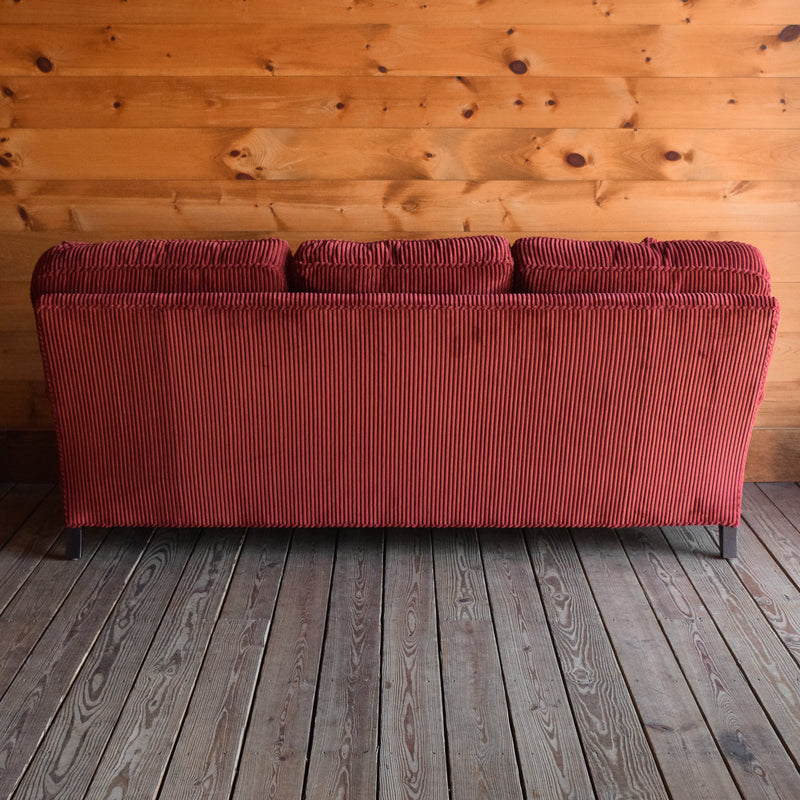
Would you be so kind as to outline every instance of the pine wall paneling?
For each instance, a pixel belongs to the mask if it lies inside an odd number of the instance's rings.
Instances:
[[[91,4],[56,0],[0,0],[0,430],[6,468],[20,442],[46,441],[52,427],[27,289],[34,262],[43,249],[64,239],[98,240],[132,237],[245,237],[276,233],[295,245],[309,237],[371,238],[501,233],[510,239],[535,234],[592,238],[710,238],[747,240],[764,250],[782,306],[782,323],[747,467],[749,479],[800,479],[800,103],[800,10],[796,1],[612,0],[385,0],[207,0],[95,0]]]

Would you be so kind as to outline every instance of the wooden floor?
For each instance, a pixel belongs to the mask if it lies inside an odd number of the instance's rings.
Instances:
[[[439,800],[538,798],[800,799],[800,487],[795,484],[746,485],[739,559],[720,561],[715,540],[705,528],[680,528],[621,531],[267,531],[87,530],[83,560],[65,561],[58,493],[46,486],[0,485],[0,798],[133,798],[337,799],[408,798]]]

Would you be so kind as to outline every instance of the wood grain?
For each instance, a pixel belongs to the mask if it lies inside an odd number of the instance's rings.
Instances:
[[[71,689],[42,742],[19,787],[18,795],[53,800],[83,797],[106,747],[168,604],[185,568],[197,536],[174,530],[159,530],[148,544],[149,531],[138,531],[139,542],[144,551],[116,606],[88,655]]]
[[[329,606],[325,653],[319,680],[314,735],[309,754],[308,772],[304,796],[310,800],[325,800],[332,798],[351,800],[376,796],[378,768],[378,725],[380,698],[380,671],[383,558],[383,539],[381,531],[354,530],[340,532]]]
[[[385,550],[385,574],[381,708],[381,769],[378,796],[383,800],[447,800],[448,789],[442,693],[441,686],[433,563],[429,531],[386,531]]]
[[[571,220],[599,232],[626,230],[646,235],[653,230],[715,230],[734,238],[736,233],[751,226],[754,218],[762,219],[764,232],[791,231],[796,224],[799,181],[544,181],[252,181],[19,181],[0,187],[0,232],[54,230],[71,236],[86,231],[118,230],[133,234],[142,229],[190,232],[200,236],[204,230],[228,225],[239,230],[278,235],[296,229],[325,231],[342,236],[353,230],[382,230],[387,233],[441,231],[482,233],[492,230],[510,235],[531,228],[533,221],[541,234],[568,229]]]
[[[756,142],[751,131],[729,131],[722,147],[717,130],[562,129],[406,129],[186,128],[156,129],[107,129],[15,130],[6,132],[4,177],[23,180],[200,180],[249,179],[265,181],[336,180],[560,181],[641,180],[700,181],[775,181],[800,179],[800,137],[788,138],[783,131],[762,131]],[[583,159],[579,168],[571,165],[576,153]]]
[[[732,570],[731,566],[717,556],[716,544],[703,528],[681,527],[664,529],[664,533],[675,551],[685,571],[730,647],[741,669],[773,723],[779,726],[785,721],[793,720],[784,736],[784,745],[796,762],[800,753],[800,727],[796,724],[800,716],[800,695],[795,691],[800,682],[800,665],[794,660]]]
[[[51,490],[45,485],[34,485],[3,483],[2,488],[2,496],[0,500],[0,549],[4,546],[44,499]],[[6,589],[5,600],[0,603],[1,612],[12,596]],[[0,560],[5,561],[6,555],[0,553]],[[3,565],[8,569],[8,563]]]
[[[754,430],[749,449],[745,471],[745,481],[785,481],[796,480],[800,474],[800,429],[794,428],[770,429],[761,428]]]
[[[3,721],[3,746],[0,767],[0,796],[11,796],[82,665],[88,648],[103,627],[113,606],[123,589],[141,554],[141,537],[128,530],[114,529],[92,560],[93,569],[84,571],[60,611],[56,623],[49,626],[26,660],[26,670],[17,676],[0,701],[0,717]]]
[[[743,487],[742,506],[742,517],[753,530],[757,530],[759,539],[796,585],[800,590],[800,528],[789,519],[777,504],[784,498],[779,494],[775,495],[776,485],[768,484],[747,484]],[[786,494],[791,497],[796,492],[796,484],[784,484],[787,488]]]
[[[111,738],[89,786],[88,795],[122,798],[140,798],[154,795],[163,778],[199,670],[242,543],[241,532],[210,530],[203,534],[190,558],[178,589],[173,596],[125,704]]]
[[[558,663],[554,651],[546,618],[524,542],[519,532],[512,533],[498,530],[486,530],[479,534],[488,591],[494,614],[495,626],[511,716],[515,733],[526,797],[560,800],[593,796],[593,791]]]
[[[597,798],[629,797],[668,798],[667,793],[628,689],[568,532],[555,530],[528,531],[527,540],[562,671]]]
[[[61,559],[54,563],[50,560],[41,561],[0,615],[0,628],[3,632],[0,642],[0,697],[5,692],[17,671],[34,647],[60,606],[65,600],[107,534],[107,530],[92,528],[86,530],[83,539],[84,559],[80,561]],[[59,549],[65,548],[63,533],[57,542]]]
[[[777,482],[772,485],[765,485],[760,487],[765,494],[771,499],[773,503],[780,506],[782,512],[797,530],[800,531],[800,487],[797,483],[781,482]]]
[[[756,4],[738,4],[733,6],[726,0],[706,0],[701,4],[655,4],[647,0],[628,0],[623,4],[608,2],[587,3],[582,0],[562,0],[556,4],[548,0],[500,0],[490,3],[441,0],[436,3],[420,3],[415,0],[390,0],[378,4],[353,2],[349,0],[316,0],[312,10],[307,6],[298,7],[293,0],[251,0],[245,3],[234,0],[207,0],[200,6],[187,0],[173,0],[166,5],[158,0],[139,0],[135,3],[120,3],[115,0],[97,0],[68,9],[58,0],[36,0],[19,3],[14,0],[1,0],[0,7],[9,22],[35,22],[41,19],[62,23],[90,23],[101,24],[126,22],[182,24],[200,19],[208,23],[284,23],[296,21],[298,17],[333,23],[366,22],[384,22],[388,19],[404,19],[426,23],[449,23],[456,15],[474,23],[505,23],[511,19],[521,22],[545,24],[611,24],[622,23],[688,25],[719,24],[720,20],[738,24],[786,23],[797,9],[792,0],[761,0]]]
[[[742,582],[795,660],[800,661],[800,590],[782,568],[770,558],[765,547],[753,532],[749,525],[742,520],[737,537],[738,557],[731,562]]]
[[[39,562],[58,539],[63,529],[63,515],[59,496],[52,490],[38,505],[32,513],[7,541],[5,545],[0,551],[0,609],[4,609],[37,566]],[[11,516],[12,522],[16,516],[12,509]]]
[[[523,796],[503,685],[498,679],[501,669],[477,541],[473,530],[437,532],[433,540],[443,691],[445,707],[451,794],[461,800],[514,800]]]
[[[466,25],[462,22],[438,26],[398,23],[336,25],[295,21],[278,26],[270,24],[94,25],[57,25],[41,20],[36,24],[8,24],[0,27],[0,73],[8,76],[49,74],[79,76],[106,75],[226,75],[297,76],[301,75],[394,76],[507,76],[512,72],[565,77],[599,76],[648,77],[793,77],[798,73],[794,43],[780,40],[786,25],[716,25],[711,27],[643,25]],[[206,46],[213,36],[214,48]]]
[[[667,640],[658,631],[652,610],[616,537],[611,531],[581,531],[574,534],[580,558],[618,658],[645,726],[655,755],[673,797],[715,800],[725,800],[735,796],[737,789],[717,749],[701,712]]]
[[[526,75],[524,82],[509,72],[509,77],[418,76],[404,77],[274,77],[266,82],[262,76],[132,77],[4,76],[0,90],[0,128],[61,129],[68,118],[71,127],[85,129],[197,127],[360,128],[561,128],[716,129],[749,131],[754,141],[758,130],[785,131],[800,128],[800,78],[668,78],[583,76],[579,79]]]
[[[235,800],[248,800],[256,793],[261,797],[281,800],[302,795],[325,626],[335,546],[335,531],[295,531],[288,558],[260,676],[248,731],[244,743],[234,794]]]
[[[208,654],[198,678],[166,776],[160,790],[162,796],[175,800],[202,797],[208,800],[226,800],[230,798],[238,761],[284,565],[289,538],[285,530],[276,533],[257,530],[249,533],[237,564],[236,573],[209,645]]]
[[[741,792],[748,797],[785,798],[800,794],[800,775],[749,686],[744,679],[722,636],[709,618],[705,607],[658,530],[652,528],[623,531],[621,539],[634,570],[695,698]],[[748,561],[750,532],[739,528],[740,550],[736,565]],[[760,559],[759,563],[765,564],[769,559]]]

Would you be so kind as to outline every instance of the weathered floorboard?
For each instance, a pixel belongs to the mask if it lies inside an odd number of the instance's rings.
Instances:
[[[175,800],[201,797],[205,800],[226,800],[230,795],[253,697],[286,557],[288,534],[256,530],[249,533],[240,556],[234,578],[208,648],[208,654],[199,676],[169,768],[160,791],[163,796]]]
[[[796,586],[800,589],[800,531],[757,485],[748,484],[744,486],[742,505],[742,515],[778,564],[784,569]]]
[[[505,678],[509,709],[515,733],[526,797],[559,799],[592,797],[593,792],[557,659],[554,652],[547,621],[523,539],[520,534],[488,529],[480,537],[488,590],[493,610],[498,645]]]
[[[231,532],[223,536],[213,530],[201,537],[166,611],[113,733],[88,790],[89,796],[139,799],[153,796],[160,785],[214,626],[215,621],[233,571],[242,541],[242,535]]]
[[[734,559],[731,564],[752,598],[757,604],[790,653],[800,662],[800,591],[787,575],[780,565],[770,558],[765,547],[755,535],[748,524],[743,521],[738,529],[738,558]]]
[[[725,642],[691,584],[657,528],[622,531],[621,538],[636,574],[692,692],[740,790],[749,798],[786,798],[800,796],[800,775],[754,694],[748,685]],[[737,563],[745,559],[745,548],[741,548]],[[699,751],[694,758],[702,762]]]
[[[308,800],[313,797],[394,800],[501,800],[531,798],[586,800],[792,800],[800,794],[800,660],[800,592],[792,576],[798,540],[795,485],[746,487],[739,559],[725,562],[718,557],[715,532],[702,527],[610,531],[400,530],[103,530],[89,529],[83,562],[63,561],[55,494],[0,484],[0,515],[10,511],[15,525],[0,553],[20,574],[4,584],[9,599],[0,615],[0,716],[0,795],[11,800],[140,800]]]
[[[313,739],[309,755],[309,766],[304,796],[310,800],[358,800],[376,795],[378,767],[378,733],[383,555],[383,531],[368,530],[340,532],[329,605],[325,652],[319,682]]]
[[[233,797],[237,800],[250,800],[256,790],[263,797],[272,800],[302,797],[303,787],[327,610],[335,547],[335,531],[299,531],[294,533],[286,570],[282,583],[246,738]]]
[[[625,677],[616,658],[568,531],[529,531],[528,543],[565,681],[598,800],[626,797],[665,800],[669,797],[663,783],[625,682]]]
[[[674,800],[728,800],[736,794],[736,787],[716,746],[667,640],[659,629],[650,606],[619,542],[612,531],[576,531],[574,535],[581,560],[601,615],[641,717],[659,766]]]
[[[97,529],[87,529],[83,542],[84,547],[83,560],[42,560],[0,615],[0,628],[3,632],[0,642],[0,697],[4,693],[17,670],[24,661],[48,626],[106,536],[108,531]],[[63,535],[56,543],[63,549]]]
[[[460,800],[513,800],[522,797],[515,745],[512,737],[495,636],[476,536],[474,530],[436,533],[433,539],[442,666],[442,676],[452,795]]]
[[[787,650],[727,561],[713,557],[714,547],[712,539],[704,528],[682,527],[663,529],[684,569],[731,649],[740,667],[773,723],[780,731],[786,747],[796,762],[800,761],[800,691],[800,666]]]
[[[0,797],[10,797],[34,755],[40,742],[62,702],[96,638],[102,629],[141,554],[141,538],[132,530],[114,529],[82,574],[66,601],[25,662],[25,669],[19,672],[0,701],[0,719],[3,725],[3,740],[0,749]]]
[[[385,583],[381,712],[381,767],[379,794],[380,800],[448,800],[448,789],[442,695],[438,647],[435,584],[429,531],[387,531],[385,545]]]
[[[181,577],[197,537],[167,529],[157,532],[150,542],[148,532],[141,531],[139,538],[143,554],[110,617],[93,647],[19,787],[15,798],[39,797],[43,800],[70,800],[83,796],[101,759],[171,597]]]

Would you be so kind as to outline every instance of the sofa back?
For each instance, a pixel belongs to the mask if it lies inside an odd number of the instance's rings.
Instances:
[[[247,292],[176,294],[45,293],[37,297],[37,315],[49,388],[57,419],[65,509],[68,525],[607,526],[738,522],[745,457],[777,324],[777,303],[767,296],[692,294],[513,294],[468,296],[404,294],[344,295]]]

